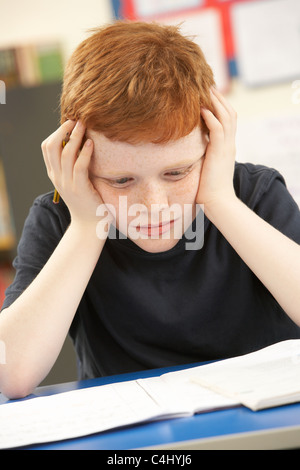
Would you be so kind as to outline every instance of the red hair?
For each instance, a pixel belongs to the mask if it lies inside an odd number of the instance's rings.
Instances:
[[[111,25],[94,30],[92,35],[80,44],[70,58],[66,67],[61,98],[61,124],[68,119],[81,120],[89,129],[101,132],[109,139],[132,143],[145,142],[163,143],[183,137],[199,126],[207,133],[207,129],[200,115],[200,107],[211,109],[210,88],[214,84],[213,73],[198,45],[179,33],[179,27],[150,23],[118,21]]]

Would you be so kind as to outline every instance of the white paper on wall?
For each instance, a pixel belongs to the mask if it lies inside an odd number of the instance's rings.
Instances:
[[[260,1],[240,3],[232,6],[232,26],[236,52],[237,64],[240,77],[246,85],[253,86],[270,84],[300,77],[300,0],[261,0]]]
[[[209,65],[210,65],[213,71],[217,88],[223,92],[227,90],[229,85],[229,76],[223,39],[221,17],[220,13],[217,9],[210,8],[200,12],[183,14],[172,17],[160,19],[159,22],[164,24],[177,25],[181,24],[181,32],[186,36],[190,37],[199,45],[203,52]]]
[[[200,6],[203,4],[203,0],[150,0],[134,0],[135,11],[136,11],[138,17],[142,17],[159,15],[161,14],[172,13],[179,10],[183,10]]]
[[[239,120],[237,131],[237,161],[242,162],[250,162],[265,165],[276,169],[282,174],[285,179],[288,189],[296,201],[300,209],[300,115],[287,113],[265,116],[244,118]]]

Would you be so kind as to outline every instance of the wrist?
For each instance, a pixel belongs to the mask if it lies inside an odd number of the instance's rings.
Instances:
[[[81,240],[91,245],[100,245],[104,243],[109,233],[110,223],[101,219],[100,222],[96,219],[93,221],[85,221],[73,219],[70,224],[68,230],[72,236]]]
[[[223,218],[227,211],[232,209],[241,203],[240,199],[233,192],[228,194],[224,194],[217,198],[213,199],[208,202],[204,204],[204,212],[207,217],[212,223],[216,224],[216,222],[220,216]]]

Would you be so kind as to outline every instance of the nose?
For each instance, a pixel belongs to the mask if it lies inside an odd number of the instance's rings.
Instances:
[[[153,181],[149,181],[144,183],[140,191],[139,198],[139,203],[143,205],[148,213],[158,213],[162,211],[168,207],[169,203],[167,188],[161,183]]]

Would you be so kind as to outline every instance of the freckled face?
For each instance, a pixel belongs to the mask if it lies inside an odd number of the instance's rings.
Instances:
[[[195,128],[189,135],[181,139],[163,145],[148,143],[134,145],[122,142],[111,141],[99,132],[88,130],[86,135],[94,141],[94,151],[89,169],[90,178],[94,186],[100,194],[105,204],[110,204],[115,208],[117,228],[124,233],[143,249],[149,252],[160,252],[168,250],[175,246],[196,213],[196,198],[198,190],[203,159],[207,143],[199,128]],[[188,205],[191,210],[184,221],[184,205]]]

